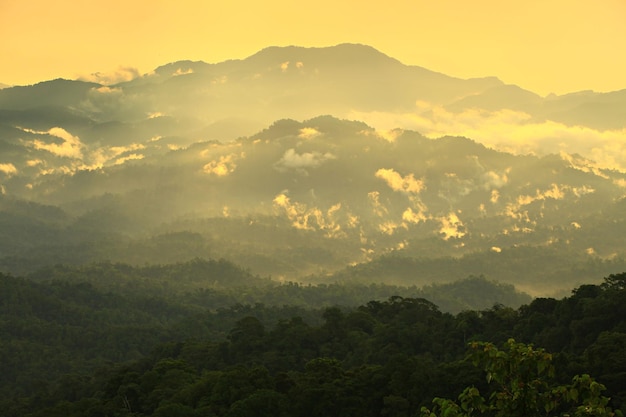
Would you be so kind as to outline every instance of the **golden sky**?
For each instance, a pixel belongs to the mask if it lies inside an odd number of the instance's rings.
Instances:
[[[146,73],[163,64],[182,59],[201,60],[212,63],[234,58],[244,58],[265,47],[274,45],[327,46],[347,42],[368,44],[406,64],[417,65],[462,78],[495,75],[507,83],[512,83],[543,95],[554,92],[559,94],[581,90],[612,91],[626,88],[626,0],[518,0],[514,2],[503,0],[390,0],[386,1],[322,0],[303,2],[280,0],[251,1],[221,0],[113,0],[103,1],[81,0],[0,0],[0,83],[22,85],[59,77],[75,78],[97,72],[113,71],[121,66],[138,68],[141,73]]]

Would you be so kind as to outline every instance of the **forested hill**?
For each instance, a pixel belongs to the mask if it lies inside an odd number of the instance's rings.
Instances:
[[[496,303],[514,307],[530,302],[530,296],[517,290],[513,285],[495,282],[480,276],[470,276],[444,284],[434,284],[421,287],[384,284],[382,278],[375,284],[339,281],[315,285],[290,282],[281,282],[255,275],[224,259],[210,260],[197,258],[191,261],[173,264],[136,266],[120,263],[103,262],[82,266],[58,265],[44,268],[25,276],[30,280],[46,285],[61,282],[76,284],[88,284],[97,291],[114,292],[129,296],[160,297],[177,303],[181,301],[199,308],[217,309],[238,303],[243,304],[291,305],[315,309],[332,305],[355,306],[371,300],[382,300],[394,295],[426,298],[438,305],[442,311],[456,313],[465,310],[489,308]]]
[[[576,374],[590,374],[606,386],[611,408],[626,408],[625,319],[626,274],[608,276],[601,285],[582,285],[561,301],[542,297],[516,309],[499,305],[477,311],[466,310],[456,315],[442,312],[436,305],[422,298],[396,296],[351,307],[330,306],[317,311],[289,306],[239,305],[210,312],[156,298],[96,290],[91,285],[56,281],[46,283],[1,276],[2,357],[14,359],[3,364],[1,405],[5,416],[242,416],[271,415],[276,416],[417,415],[422,406],[431,406],[433,397],[455,398],[464,387],[473,385],[488,395],[491,386],[481,371],[464,360],[468,342],[482,340],[501,346],[510,338],[544,348],[553,356],[537,353],[556,368],[554,376],[545,376],[546,387],[569,383]],[[515,361],[515,352],[527,349],[508,342],[500,356]],[[593,381],[593,399],[603,388]]]
[[[14,135],[0,163],[0,229],[0,270],[19,275],[56,263],[81,265],[108,260],[135,265],[184,262],[197,257],[226,258],[256,273],[297,282],[309,276],[324,277],[358,263],[364,266],[357,271],[377,270],[375,275],[361,274],[355,281],[415,285],[449,282],[473,274],[524,287],[526,291],[545,296],[580,285],[588,278],[624,271],[626,260],[623,235],[626,228],[625,172],[601,168],[575,155],[518,155],[489,148],[469,138],[444,136],[433,140],[415,131],[401,130],[385,133],[360,122],[322,116],[303,121],[280,119],[252,136],[225,142],[206,140],[171,149],[157,140],[128,145],[118,164],[89,168],[77,159],[51,154],[61,143],[77,152],[84,148],[65,131],[56,129],[40,138],[26,139],[27,131]],[[393,274],[378,261],[394,254],[419,264],[420,274]]]

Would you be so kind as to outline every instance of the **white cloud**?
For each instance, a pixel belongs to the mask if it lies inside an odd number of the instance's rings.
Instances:
[[[0,173],[2,173],[8,176],[11,176],[17,173],[17,170],[15,166],[11,163],[0,163]]]
[[[375,177],[383,179],[392,190],[409,194],[417,194],[424,189],[424,184],[423,180],[416,180],[413,174],[410,174],[403,177],[393,169],[388,169],[382,168],[375,172]]]
[[[113,85],[118,83],[130,81],[141,76],[137,68],[121,66],[115,70],[108,72],[98,72],[87,75],[78,76],[79,80],[97,83],[105,85]]]
[[[237,164],[234,162],[238,159],[238,155],[231,153],[233,154],[219,156],[219,159],[211,161],[203,166],[203,170],[205,173],[215,175],[219,177],[223,177],[228,175],[235,171]]]
[[[436,218],[440,223],[440,227],[439,231],[443,236],[444,240],[448,240],[451,238],[460,238],[466,235],[464,224],[459,218],[456,213],[452,212],[448,214],[448,215]]]
[[[315,168],[327,160],[331,160],[336,158],[333,154],[329,153],[313,152],[307,152],[300,154],[296,152],[294,148],[289,148],[284,154],[280,160],[275,165],[276,168],[281,171],[287,169],[294,169],[306,173],[306,168]]]
[[[502,214],[517,220],[521,220],[528,223],[533,223],[530,219],[526,210],[523,210],[523,208],[537,201],[552,200],[561,200],[565,198],[567,194],[571,194],[576,197],[580,197],[584,195],[594,193],[596,190],[588,186],[574,187],[567,185],[560,185],[552,183],[550,188],[544,190],[536,189],[534,195],[520,195],[512,202],[507,203],[505,208]]]
[[[489,147],[515,154],[558,154],[562,152],[569,154],[579,154],[595,162],[596,166],[626,171],[626,129],[616,130],[600,130],[579,126],[570,126],[549,120],[541,122],[531,121],[531,116],[522,112],[510,110],[491,111],[471,109],[458,113],[450,112],[440,106],[424,102],[418,102],[414,112],[400,113],[372,112],[359,112],[353,111],[341,117],[360,120],[377,129],[388,129],[401,128],[415,130],[430,138],[436,138],[447,135],[457,135],[471,138]]]
[[[401,228],[406,228],[406,225],[403,223],[398,223],[391,221],[386,221],[378,225],[378,227],[379,231],[385,234],[389,235],[393,235],[398,228],[403,227]]]
[[[44,161],[40,159],[35,159],[33,160],[28,160],[26,163],[28,167],[33,167],[35,166],[44,164]]]
[[[119,95],[123,94],[123,90],[120,88],[112,88],[108,86],[104,86],[95,88],[93,88],[89,91],[93,94],[95,93],[105,95]]]
[[[417,224],[417,223],[426,221],[428,218],[424,213],[423,211],[414,212],[412,208],[408,207],[403,213],[402,216],[402,220],[406,222],[411,223]]]
[[[35,134],[42,135],[49,135],[63,140],[62,144],[54,143],[47,143],[41,140],[37,139],[31,142],[25,142],[30,146],[34,147],[35,149],[47,151],[57,156],[77,159],[81,159],[83,155],[82,151],[84,146],[80,140],[80,138],[71,134],[64,129],[59,127],[54,127],[47,131],[37,131],[35,130],[22,128],[24,131]]]
[[[304,127],[299,130],[299,132],[298,137],[304,139],[312,139],[317,137],[321,135],[321,132],[314,128],[308,127]]]
[[[483,186],[484,189],[487,190],[497,189],[501,188],[508,183],[508,172],[510,172],[510,168],[503,173],[498,173],[494,171],[488,171],[482,174]]]
[[[172,76],[177,76],[191,74],[194,72],[192,68],[183,69],[178,67],[176,71],[172,73]]]
[[[135,152],[137,151],[145,149],[145,145],[137,143],[124,146],[102,147],[95,150],[89,154],[88,160],[82,169],[93,169],[100,168],[112,162],[116,165],[121,164],[129,160],[136,159],[142,159],[144,156]],[[133,153],[125,156],[121,156],[132,151]]]
[[[620,178],[621,179],[616,179],[612,182],[616,185],[622,188],[626,188],[626,179]]]
[[[368,198],[373,207],[373,210],[375,214],[379,217],[384,217],[387,213],[388,215],[388,210],[380,201],[380,193],[377,191],[373,191],[368,193]]]
[[[490,202],[494,204],[498,202],[500,197],[500,194],[498,190],[495,189],[491,191],[491,193]]]
[[[114,165],[119,165],[123,164],[128,161],[133,160],[140,160],[144,158],[144,155],[134,153],[129,155],[119,158],[115,160]]]
[[[275,209],[283,212],[291,222],[294,228],[304,230],[318,230],[323,231],[326,237],[333,238],[346,236],[337,220],[337,216],[342,207],[340,203],[333,205],[325,212],[316,207],[309,208],[306,204],[291,201],[286,191],[279,194],[274,198],[273,202]]]
[[[375,130],[379,137],[380,137],[391,143],[395,142],[398,137],[404,132],[402,131],[404,130],[395,128],[396,129],[386,130]]]

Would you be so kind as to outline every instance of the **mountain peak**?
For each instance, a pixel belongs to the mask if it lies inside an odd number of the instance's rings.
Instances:
[[[211,65],[203,61],[180,60],[157,67],[154,71],[155,74],[161,75],[169,77],[170,76],[182,75],[190,73],[201,72],[212,66]]]
[[[273,63],[277,62],[313,60],[319,63],[334,63],[334,65],[344,65],[349,64],[353,65],[366,66],[385,64],[390,64],[402,65],[399,61],[390,57],[370,46],[361,44],[344,43],[333,46],[325,47],[276,46],[267,47],[247,58],[246,61],[255,63],[262,62]]]

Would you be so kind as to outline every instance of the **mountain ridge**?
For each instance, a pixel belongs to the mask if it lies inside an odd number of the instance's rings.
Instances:
[[[626,94],[619,91],[607,93],[575,93],[543,97],[516,85],[507,85],[494,76],[462,79],[414,65],[406,65],[370,46],[359,44],[340,44],[328,47],[267,47],[245,58],[214,63],[184,60],[161,65],[153,71],[132,80],[109,85],[77,80],[48,80],[29,86],[15,86],[0,90],[0,110],[23,110],[42,105],[70,107],[100,121],[119,119],[134,121],[151,114],[167,113],[175,117],[189,116],[206,126],[216,122],[244,114],[247,121],[257,127],[267,125],[280,118],[308,119],[319,114],[332,114],[345,118],[356,111],[374,116],[378,113],[415,113],[421,117],[427,114],[421,110],[421,103],[426,102],[456,113],[477,110],[494,112],[507,109],[527,113],[533,121],[553,120],[571,126],[582,123],[596,129],[618,129],[626,127]],[[236,135],[254,134],[251,130],[243,130]]]
[[[367,265],[356,281],[393,279],[371,262],[389,254],[431,261],[412,264],[418,272],[399,273],[396,278],[405,285],[432,277],[445,282],[465,270],[503,282],[526,281],[539,294],[557,290],[569,260],[577,259],[570,276],[603,276],[626,256],[623,238],[626,222],[622,208],[626,193],[626,150],[622,142],[626,93],[583,93],[545,98],[494,78],[463,80],[404,65],[370,47],[349,45],[324,48],[269,48],[248,59],[212,64],[190,61],[169,64],[135,80],[113,85],[59,79],[0,91],[0,195],[57,208],[64,217],[48,224],[34,213],[21,217],[11,210],[0,210],[0,265],[18,272],[53,262],[82,263],[112,259],[137,264],[162,260],[185,261],[189,257],[228,257],[247,269],[282,280],[327,280],[351,264]],[[526,271],[514,264],[528,249],[547,256]],[[428,270],[452,259],[454,276]]]
[[[626,226],[623,212],[625,172],[591,169],[581,157],[557,155],[516,155],[492,149],[470,138],[452,136],[430,139],[414,131],[398,130],[386,136],[364,123],[325,115],[302,121],[281,119],[253,135],[226,142],[200,141],[186,147],[161,150],[163,138],[117,154],[115,163],[92,169],[79,169],[74,165],[60,165],[51,173],[53,159],[29,167],[28,158],[44,158],[46,151],[26,148],[22,163],[14,158],[2,177],[4,197],[30,201],[45,205],[19,220],[24,230],[15,230],[15,210],[0,207],[0,229],[5,243],[0,251],[0,264],[15,269],[28,258],[30,267],[42,267],[53,259],[70,264],[108,260],[140,264],[164,261],[185,261],[189,257],[224,257],[257,273],[281,280],[388,282],[405,285],[426,284],[463,278],[469,272],[507,283],[529,286],[523,290],[545,295],[571,284],[560,279],[569,275],[584,283],[587,268],[594,277],[614,272],[626,253],[620,234]],[[406,267],[388,263],[377,261],[388,255],[407,258]],[[39,214],[55,209],[55,222],[41,223]],[[527,265],[510,269],[517,259],[536,259]],[[363,264],[363,268],[341,271],[349,264]],[[67,158],[58,158],[56,163],[69,162]]]

